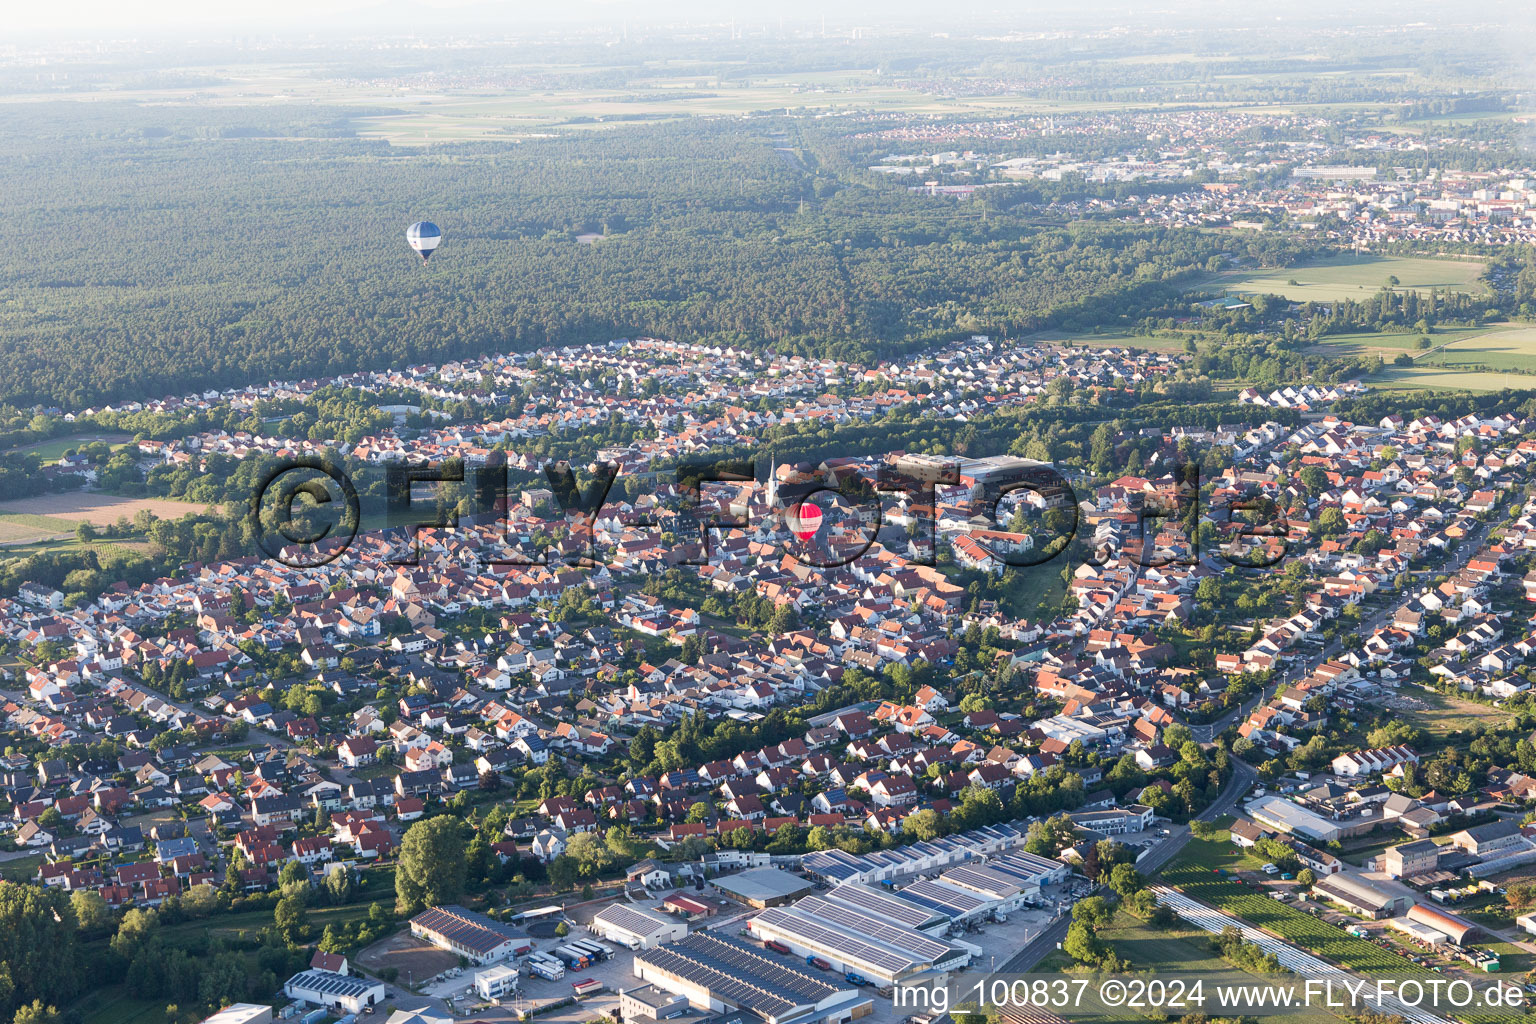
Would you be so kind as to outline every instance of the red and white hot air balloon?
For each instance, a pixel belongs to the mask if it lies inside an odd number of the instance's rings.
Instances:
[[[823,516],[822,510],[815,503],[807,501],[800,503],[789,511],[787,518],[791,531],[802,541],[807,541],[818,532]]]

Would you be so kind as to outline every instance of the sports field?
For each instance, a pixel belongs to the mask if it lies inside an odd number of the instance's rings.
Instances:
[[[1344,255],[1282,269],[1268,269],[1224,275],[1218,280],[1231,291],[1248,294],[1277,294],[1293,301],[1331,301],[1364,297],[1386,286],[1390,277],[1398,278],[1397,290],[1407,289],[1474,292],[1484,290],[1478,279],[1483,269],[1482,262],[1370,255]]]

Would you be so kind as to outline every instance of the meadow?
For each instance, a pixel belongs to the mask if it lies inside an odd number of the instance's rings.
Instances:
[[[1369,381],[1372,388],[1390,391],[1415,390],[1463,390],[1477,392],[1488,392],[1508,389],[1519,390],[1536,390],[1536,376],[1512,373],[1466,371],[1427,365],[1421,366],[1416,365],[1408,367],[1387,366]]]
[[[1377,355],[1387,362],[1404,352],[1417,356],[1420,351],[1427,351],[1419,361],[1427,361],[1436,347],[1467,342],[1500,332],[1504,329],[1496,327],[1456,327],[1438,328],[1430,336],[1431,350],[1419,350],[1418,343],[1424,335],[1419,331],[1364,332],[1330,335],[1320,338],[1310,351],[1340,357]]]
[[[1496,371],[1516,371],[1536,374],[1536,327],[1517,327],[1456,340],[1416,361],[1420,364],[1443,367],[1447,369],[1474,368]],[[1536,386],[1534,379],[1528,386]]]
[[[1229,290],[1242,293],[1276,294],[1297,302],[1312,301],[1322,302],[1362,298],[1386,286],[1389,276],[1398,278],[1397,289],[1479,292],[1484,289],[1478,279],[1484,267],[1481,262],[1390,256],[1346,254],[1277,270],[1266,269],[1228,274],[1219,279]]]

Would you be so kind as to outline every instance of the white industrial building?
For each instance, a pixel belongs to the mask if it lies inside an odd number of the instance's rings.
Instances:
[[[957,970],[970,963],[973,948],[942,941],[880,913],[818,896],[809,896],[791,907],[768,908],[747,924],[756,938],[780,942],[797,955],[821,957],[839,971],[857,974],[880,985],[890,985],[919,975]]]
[[[684,920],[647,911],[620,903],[616,903],[605,908],[595,916],[588,926],[589,931],[600,937],[634,949],[648,949],[666,942],[679,940],[687,936],[688,926]]]
[[[282,990],[287,997],[328,1009],[353,1014],[362,1013],[366,1007],[378,1005],[385,999],[385,984],[370,979],[340,975],[329,971],[307,970],[291,977]]]

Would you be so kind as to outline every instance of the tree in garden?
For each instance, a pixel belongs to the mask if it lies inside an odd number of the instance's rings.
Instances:
[[[402,839],[396,874],[396,892],[402,913],[413,914],[424,908],[454,902],[462,892],[466,875],[465,844],[458,819],[445,815],[414,823]]]

